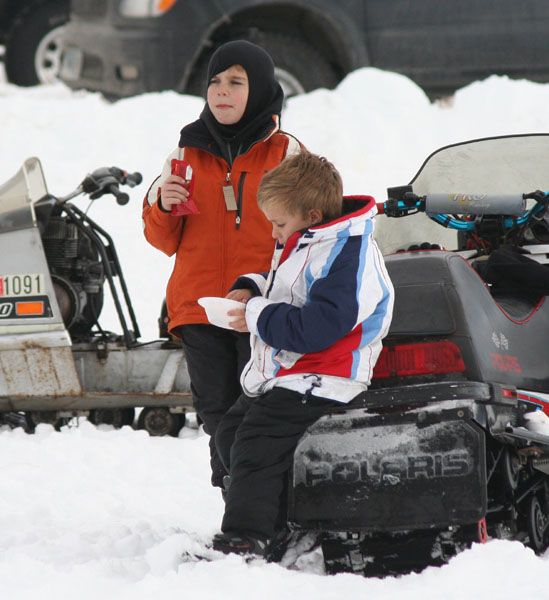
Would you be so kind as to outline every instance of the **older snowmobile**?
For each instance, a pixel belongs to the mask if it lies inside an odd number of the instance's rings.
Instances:
[[[523,541],[540,554],[549,544],[549,426],[532,427],[527,414],[539,409],[549,415],[549,282],[541,286],[549,260],[549,231],[545,217],[549,201],[549,133],[475,140],[445,147],[431,154],[409,185],[389,189],[389,199],[379,208],[394,218],[423,211],[438,223],[459,231],[461,249],[450,251],[435,249],[429,243],[385,258],[396,292],[394,318],[369,390],[348,405],[318,420],[303,436],[296,449],[288,496],[288,521],[294,537],[310,530],[318,533],[328,573],[348,571],[366,574],[400,573],[442,563],[474,542],[483,542],[492,537]],[[498,266],[489,263],[500,251],[509,251],[520,263],[512,278],[501,277],[481,278]]]
[[[137,424],[153,435],[176,434],[184,423],[186,410],[191,407],[188,376],[181,348],[162,340],[141,344],[139,329],[113,241],[107,232],[69,200],[84,194],[94,201],[106,194],[114,195],[119,204],[125,204],[130,198],[118,188],[122,183],[132,187],[142,181],[139,173],[130,174],[115,167],[98,169],[86,177],[74,192],[64,197],[56,197],[48,193],[40,162],[37,158],[29,158],[14,177],[0,187],[0,419],[13,425],[24,425],[29,431],[42,422],[59,425],[63,419],[85,414],[95,423],[108,423],[118,426],[133,423],[135,407],[143,407]],[[105,283],[109,286],[122,330],[120,334],[103,331],[98,320],[103,304]]]

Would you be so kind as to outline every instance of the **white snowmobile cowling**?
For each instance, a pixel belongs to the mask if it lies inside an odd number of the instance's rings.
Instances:
[[[129,173],[116,167],[102,167],[89,174],[74,191],[62,198],[48,194],[39,159],[29,158],[14,177],[0,187],[0,421],[5,413],[18,413],[9,416],[10,422],[21,424],[22,411],[26,412],[23,426],[33,428],[40,423],[59,424],[60,419],[88,415],[94,423],[131,424],[135,407],[143,407],[140,417],[143,427],[153,435],[175,434],[185,421],[180,416],[192,407],[190,383],[182,348],[176,343],[161,339],[145,343],[138,342],[139,328],[112,239],[90,218],[69,201],[77,196],[100,197],[108,194],[125,204],[129,196],[119,190],[119,185],[137,186],[141,179],[140,173]],[[98,321],[103,301],[103,289],[106,281],[123,330],[121,335],[102,329]]]
[[[47,190],[38,158],[29,158],[14,177],[0,187],[0,397],[72,395],[81,394],[81,388],[72,357],[70,337],[63,323],[50,276],[34,211],[34,202],[46,195]]]

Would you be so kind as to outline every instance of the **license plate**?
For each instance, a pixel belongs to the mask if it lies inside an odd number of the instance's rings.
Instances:
[[[83,52],[79,48],[71,47],[66,47],[63,52],[60,71],[60,78],[69,81],[75,81],[80,77],[83,61]]]
[[[45,294],[44,274],[10,274],[8,275],[0,275],[0,297],[9,297],[30,296]]]

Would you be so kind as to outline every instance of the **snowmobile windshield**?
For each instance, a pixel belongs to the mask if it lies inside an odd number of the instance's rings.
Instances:
[[[48,193],[40,161],[36,158],[28,158],[17,173],[10,179],[0,186],[0,233],[36,226],[33,204]]]
[[[438,149],[429,156],[411,182],[413,192],[419,196],[438,193],[451,194],[485,194],[490,196],[528,193],[536,190],[549,191],[549,134],[523,134],[472,140]]]

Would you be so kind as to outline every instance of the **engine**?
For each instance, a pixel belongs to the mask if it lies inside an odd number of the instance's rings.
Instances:
[[[93,326],[97,323],[103,304],[103,287],[105,279],[104,267],[98,253],[91,240],[73,223],[65,216],[52,216],[49,220],[42,238],[56,296],[65,325],[69,331],[72,339],[76,341],[83,341],[87,339]]]

